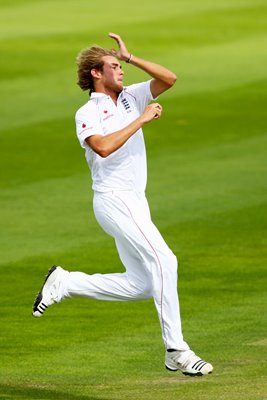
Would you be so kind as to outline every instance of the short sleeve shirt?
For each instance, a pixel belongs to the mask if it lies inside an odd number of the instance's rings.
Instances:
[[[134,190],[140,192],[145,191],[147,176],[146,151],[142,129],[139,129],[123,146],[107,157],[103,158],[96,153],[90,148],[85,139],[93,135],[106,135],[117,131],[124,128],[140,116],[143,112],[147,104],[153,99],[150,88],[150,81],[147,81],[129,86],[124,88],[118,97],[117,106],[110,97],[102,93],[93,92],[89,101],[78,110],[75,117],[77,134],[80,144],[85,150],[85,156],[92,175],[93,186],[93,190],[103,192],[115,190]]]

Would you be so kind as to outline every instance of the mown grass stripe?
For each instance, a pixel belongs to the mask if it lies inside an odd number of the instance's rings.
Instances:
[[[175,60],[169,52],[164,55],[170,60],[169,67],[174,69],[181,78],[171,92],[164,94],[165,99],[169,98],[208,91],[214,92],[231,88],[234,89],[257,80],[262,79],[266,76],[266,55],[262,50],[267,44],[267,37],[257,37],[257,40],[245,40],[223,45],[203,47],[197,50],[188,52],[172,51],[172,55],[176,53]],[[29,124],[52,119],[56,117],[74,115],[77,108],[89,97],[80,95],[80,91],[76,85],[76,70],[74,58],[69,59],[69,63],[73,63],[73,67],[56,73],[44,74],[40,76],[21,78],[12,82],[2,82],[1,88],[5,101],[1,109],[2,122],[1,129],[13,128]],[[137,71],[132,71],[128,83],[135,79],[148,79]],[[15,96],[16,102],[12,107],[8,106]],[[40,85],[42,85],[42,94],[40,97]],[[14,115],[14,106],[17,111]],[[159,62],[163,61],[159,56]]]
[[[262,344],[266,338],[266,209],[266,65],[265,0],[202,0],[153,2],[149,1],[92,3],[87,1],[2,0],[0,18],[1,55],[0,80],[2,99],[1,109],[0,206],[1,235],[0,242],[1,318],[0,341],[1,354],[0,373],[0,394],[1,398],[112,400],[170,400],[174,399],[261,400],[267,395],[266,374],[261,361],[267,358],[266,347]],[[33,302],[48,269],[54,264],[88,273],[107,273],[123,271],[113,240],[102,232],[92,214],[90,175],[76,137],[73,117],[76,110],[88,98],[76,86],[75,57],[79,49],[93,42],[111,47],[108,30],[119,31],[136,54],[173,68],[181,78],[173,89],[160,98],[164,111],[161,119],[145,127],[149,166],[148,196],[154,221],[179,261],[179,289],[184,336],[197,354],[214,364],[214,375],[193,381],[178,373],[171,375],[164,369],[164,348],[153,300],[133,303],[113,303],[71,299],[48,308],[41,319],[33,319],[31,315]],[[130,65],[125,67],[128,83],[147,77]]]

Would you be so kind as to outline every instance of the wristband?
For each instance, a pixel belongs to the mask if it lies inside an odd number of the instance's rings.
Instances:
[[[127,61],[126,59],[126,63],[130,63],[130,62],[132,58],[132,54],[131,53],[129,57]]]

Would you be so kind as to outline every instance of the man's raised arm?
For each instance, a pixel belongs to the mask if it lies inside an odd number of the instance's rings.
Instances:
[[[155,98],[175,84],[177,78],[175,73],[160,65],[140,58],[130,53],[127,48],[120,36],[114,33],[109,33],[109,37],[115,40],[119,46],[118,50],[113,49],[114,55],[119,59],[126,62],[131,64],[141,69],[147,73],[153,78],[151,82],[151,87],[150,87],[153,98]]]

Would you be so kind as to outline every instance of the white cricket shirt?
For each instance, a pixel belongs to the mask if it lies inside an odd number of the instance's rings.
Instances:
[[[142,114],[146,106],[153,98],[150,89],[150,81],[126,86],[119,95],[116,106],[110,97],[105,94],[93,92],[89,101],[78,110],[75,117],[77,134],[80,144],[85,150],[85,156],[92,175],[93,184],[92,186],[94,191],[105,192],[115,190],[134,190],[142,193],[146,189],[147,173],[146,152],[142,129],[140,129],[119,149],[104,159],[94,152],[85,141],[86,138],[95,135],[106,135],[122,129],[128,125]]]

